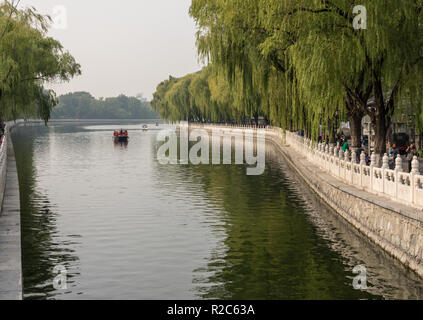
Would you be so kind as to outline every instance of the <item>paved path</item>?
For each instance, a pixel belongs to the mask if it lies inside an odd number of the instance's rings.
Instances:
[[[6,186],[4,201],[2,211],[0,214],[0,300],[22,300],[22,277],[21,254],[21,235],[20,212],[20,204],[18,180],[15,157],[11,140],[9,140],[8,147]]]

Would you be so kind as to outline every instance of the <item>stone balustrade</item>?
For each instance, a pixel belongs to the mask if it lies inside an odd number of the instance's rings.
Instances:
[[[310,140],[291,132],[286,132],[286,143],[293,151],[297,153],[344,182],[372,193],[387,196],[392,199],[419,208],[423,208],[423,175],[419,172],[420,166],[418,158],[413,157],[411,173],[407,173],[403,171],[403,161],[399,155],[395,160],[395,170],[389,169],[389,159],[386,153],[382,160],[382,165],[380,168],[375,154],[371,155],[369,167],[367,166],[364,151],[360,155],[360,161],[357,163],[357,154],[353,151],[350,158],[349,152],[345,153],[337,148],[323,144],[314,143]]]
[[[272,140],[278,144],[286,144],[295,152],[304,157],[324,170],[345,183],[375,194],[384,195],[399,202],[421,209],[423,208],[423,176],[420,172],[420,164],[417,157],[413,158],[411,173],[404,173],[402,159],[399,155],[395,160],[395,170],[389,169],[389,159],[386,153],[382,160],[382,166],[380,167],[375,154],[371,154],[370,165],[367,166],[365,154],[363,151],[358,157],[355,152],[343,152],[341,148],[321,143],[317,143],[291,132],[285,131],[280,128],[264,127],[260,127],[248,125],[241,126],[233,125],[212,125],[202,124],[203,127],[217,128],[216,127],[253,130],[265,130],[267,138]]]

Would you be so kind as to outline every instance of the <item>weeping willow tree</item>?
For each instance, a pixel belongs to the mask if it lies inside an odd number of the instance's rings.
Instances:
[[[421,77],[423,64],[422,2],[413,0],[257,0],[193,0],[190,11],[198,26],[197,43],[199,55],[209,66],[207,76],[203,72],[192,77],[208,77],[208,81],[201,82],[200,78],[194,79],[195,88],[188,92],[190,99],[178,99],[178,103],[190,100],[189,106],[194,114],[201,114],[204,118],[216,120],[216,113],[237,119],[263,116],[271,122],[284,128],[304,129],[308,136],[316,137],[322,127],[333,133],[339,116],[344,117],[350,121],[354,148],[360,148],[362,118],[365,114],[370,116],[376,134],[375,152],[382,155],[385,151],[387,134],[394,115],[405,111],[411,103],[416,114],[416,122],[421,128],[423,117]],[[367,16],[360,16],[367,24],[367,28],[356,29],[357,7],[362,11],[366,9]],[[230,92],[219,97],[219,87]],[[214,107],[218,100],[220,106],[227,105],[223,109]],[[169,99],[170,104],[175,103],[176,99]]]
[[[199,30],[197,34],[197,44],[200,57],[206,62],[212,65],[214,71],[228,83],[233,97],[232,106],[237,113],[249,118],[254,118],[256,123],[260,115],[275,123],[283,123],[279,117],[272,118],[278,114],[268,107],[269,76],[277,69],[284,73],[284,65],[274,56],[265,57],[260,53],[259,45],[269,35],[260,25],[259,12],[260,1],[225,1],[193,0],[190,10],[190,14],[195,20]]]
[[[292,46],[287,47],[281,40],[279,49],[286,52],[295,71],[295,76],[298,82],[294,84],[298,89],[301,101],[316,114],[327,114],[329,119],[338,110],[345,110],[351,123],[353,146],[358,147],[361,130],[361,118],[366,114],[370,116],[376,134],[375,149],[376,154],[383,154],[386,150],[386,138],[394,114],[401,111],[400,107],[404,100],[408,100],[417,106],[421,106],[421,88],[418,84],[422,68],[422,32],[421,15],[422,3],[411,0],[402,1],[386,0],[351,1],[337,0],[330,1],[322,0],[308,1],[266,1],[265,16],[269,16],[269,28],[283,26],[284,31],[294,35],[295,40]],[[352,25],[355,17],[354,8],[357,4],[367,9],[367,29],[355,30]],[[274,42],[271,38],[269,46],[273,46]],[[420,115],[422,109],[418,107]]]
[[[368,76],[373,87],[373,94],[374,98],[371,102],[362,100],[356,94],[352,95],[357,104],[361,106],[371,118],[376,133],[375,152],[379,154],[385,153],[386,143],[386,137],[394,114],[403,111],[401,107],[403,101],[408,100],[417,108],[419,115],[423,112],[422,103],[423,91],[420,83],[423,66],[423,31],[422,16],[423,2],[408,0],[402,1],[380,1],[365,1],[369,12],[373,12],[369,17],[369,32],[363,32],[362,48],[365,54],[364,62]]]
[[[228,122],[232,119],[236,118],[236,114],[231,107],[233,99],[232,93],[229,89],[229,85],[212,70],[211,65],[196,73],[189,74],[181,78],[177,78],[171,77],[159,84],[151,102],[152,107],[159,113],[162,118],[174,122],[181,120],[195,122],[212,122],[219,123]]]
[[[236,110],[256,119],[261,115],[272,123],[285,128],[305,129],[308,135],[317,135],[319,127],[329,122],[322,123],[322,119],[327,111],[321,107],[317,108],[311,108],[302,94],[302,79],[298,79],[295,67],[292,47],[296,45],[297,41],[309,33],[309,28],[301,28],[301,24],[297,24],[300,15],[288,14],[288,10],[293,8],[296,2],[288,1],[238,0],[225,1],[221,0],[214,1],[208,0],[193,0],[190,13],[195,20],[199,29],[197,35],[197,44],[200,57],[205,61],[211,64],[218,73],[224,75],[230,86],[234,99],[232,107]]]
[[[17,9],[17,3],[5,1],[0,6],[0,109],[0,115],[2,119],[11,118],[15,119],[22,116],[27,117],[40,117],[46,121],[50,118],[51,110],[57,103],[56,94],[51,90],[47,90],[43,87],[47,82],[56,81],[69,81],[73,76],[81,74],[80,65],[76,63],[74,58],[65,50],[59,42],[47,36],[50,18],[39,14],[34,8],[22,9]]]

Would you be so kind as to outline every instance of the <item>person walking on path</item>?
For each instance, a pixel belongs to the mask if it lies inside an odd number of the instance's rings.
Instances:
[[[347,142],[345,139],[342,147],[342,151],[345,153],[348,149],[348,151],[350,150],[348,142]]]

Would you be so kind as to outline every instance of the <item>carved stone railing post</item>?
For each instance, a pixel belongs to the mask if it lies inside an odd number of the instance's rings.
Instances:
[[[402,159],[400,155],[398,155],[395,162],[396,163],[395,168],[395,198],[398,199],[399,192],[400,174],[401,173],[403,172],[403,163]]]
[[[386,152],[382,160],[382,172],[383,190],[384,194],[386,192],[386,188],[387,174],[385,171],[385,170],[389,170],[389,158],[387,154]]]
[[[411,165],[410,182],[412,189],[412,203],[415,203],[416,201],[416,195],[415,191],[417,187],[417,182],[415,178],[415,176],[420,175],[420,164],[418,159],[417,156],[414,156]]]
[[[350,183],[353,184],[354,172],[354,157],[355,151],[351,152],[348,150],[346,151],[345,160],[346,162],[350,162]]]
[[[344,155],[343,150],[339,148],[338,149],[338,155],[337,155],[339,159],[338,164],[338,177],[341,177],[341,173],[342,163]]]
[[[363,172],[364,168],[366,165],[365,155],[364,151],[362,151],[360,157],[360,186],[363,187]]]
[[[371,190],[374,190],[373,185],[374,187],[374,179],[375,175],[374,170],[376,168],[378,168],[378,164],[376,162],[377,160],[375,152],[374,154],[373,152],[371,156],[370,173],[370,186]]]
[[[398,155],[395,162],[396,166],[395,164],[395,171],[398,172],[403,172],[403,163],[402,159],[400,155]]]
[[[418,175],[420,174],[420,164],[418,159],[417,156],[414,156],[411,164],[412,165],[411,172],[412,173]]]
[[[389,169],[389,158],[387,154],[388,153],[385,153],[382,161],[383,162],[382,165],[382,169],[387,170],[385,169]]]
[[[330,161],[329,154],[329,146],[327,143],[325,146],[325,152],[324,156],[325,164],[326,169],[329,170],[329,165]]]

